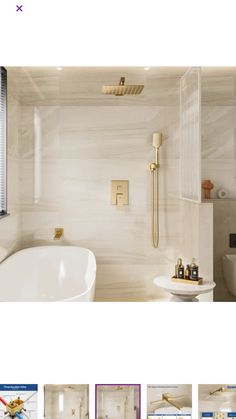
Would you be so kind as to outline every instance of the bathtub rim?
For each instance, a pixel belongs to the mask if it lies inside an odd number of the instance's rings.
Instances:
[[[53,244],[51,245],[31,246],[21,249],[18,250],[6,256],[0,263],[0,268],[2,263],[8,261],[6,260],[12,258],[18,253],[23,253],[30,249],[34,249],[55,248],[73,248],[85,250],[92,255],[94,263],[94,270],[91,276],[92,280],[90,286],[82,293],[68,298],[55,300],[53,301],[46,300],[21,301],[24,303],[50,303],[75,302],[94,302],[92,301],[76,301],[77,299],[82,297],[89,293],[92,289],[94,286],[96,282],[97,264],[95,255],[94,255],[93,251],[85,247],[74,245],[62,245],[58,244],[58,245]],[[20,301],[5,301],[11,303],[18,302],[22,302]]]

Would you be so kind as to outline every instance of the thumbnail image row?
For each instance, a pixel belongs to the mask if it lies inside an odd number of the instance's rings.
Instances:
[[[87,419],[91,416],[95,419],[139,419],[143,416],[147,419],[162,419],[166,416],[170,419],[180,419],[184,417],[192,418],[192,385],[174,384],[151,385],[129,384],[98,384],[94,386],[85,384],[49,384],[44,386],[44,393],[42,398],[44,406],[42,408],[44,419],[68,419],[72,416],[78,419]],[[0,418],[17,419],[39,419],[38,408],[38,384],[0,384]],[[225,419],[227,418],[236,419],[236,385],[222,384],[215,384],[207,385],[198,385],[198,404],[199,418]],[[141,410],[141,391],[145,390],[147,394],[146,401],[146,408]],[[90,396],[94,401],[94,411],[90,413]]]

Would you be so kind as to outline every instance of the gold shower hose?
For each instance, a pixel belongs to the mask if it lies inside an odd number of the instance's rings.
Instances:
[[[159,198],[158,189],[158,171],[156,167],[152,172],[152,239],[154,248],[158,248],[159,238],[159,225],[158,206],[158,196]]]
[[[159,167],[158,156],[158,150],[159,149],[155,148],[155,162],[150,164],[150,169],[152,177],[152,240],[154,248],[158,248],[159,238],[159,207],[158,209],[159,203],[159,198],[158,177],[158,171]]]

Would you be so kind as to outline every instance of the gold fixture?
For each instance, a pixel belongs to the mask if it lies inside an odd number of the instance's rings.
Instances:
[[[124,205],[128,205],[128,194],[129,184],[128,180],[112,180],[111,183],[111,203],[112,205],[116,205],[118,209],[122,209]]]
[[[159,147],[161,146],[162,142],[162,134],[160,133],[155,133],[154,132],[153,137],[154,157],[155,161],[151,163],[150,162],[149,168],[152,175],[152,240],[154,248],[158,248],[159,238],[159,202],[158,179],[158,170],[160,166],[159,163]]]
[[[184,396],[172,396],[168,393],[164,393],[163,392],[162,397],[160,400],[152,401],[151,400],[151,404],[163,404],[161,403],[165,402],[169,404],[170,404],[175,407],[179,410],[181,410],[181,406],[176,402],[176,400],[183,399]]]
[[[143,91],[144,85],[125,85],[125,77],[121,77],[120,80],[119,85],[103,85],[102,89],[102,93],[104,94],[108,94],[117,96],[132,95],[140,94]]]
[[[24,409],[24,401],[19,398],[13,400],[6,404],[6,410],[11,417],[15,417],[15,414],[21,412],[22,409]]]
[[[64,233],[64,229],[62,228],[55,228],[54,231],[54,235],[53,239],[55,240],[59,240],[63,235]]]
[[[212,395],[218,392],[222,392],[226,389],[223,387],[221,387],[217,389],[212,392],[210,392],[210,395]]]

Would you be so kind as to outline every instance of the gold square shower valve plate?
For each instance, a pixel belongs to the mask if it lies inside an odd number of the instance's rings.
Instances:
[[[16,413],[20,413],[24,407],[24,401],[19,398],[16,399],[6,404],[6,409],[10,416],[15,416]]]
[[[124,205],[128,205],[128,194],[129,184],[128,180],[112,180],[111,183],[111,204],[113,205],[117,205],[121,204]]]

